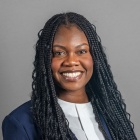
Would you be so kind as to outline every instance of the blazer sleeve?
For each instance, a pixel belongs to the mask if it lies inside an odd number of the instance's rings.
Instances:
[[[7,115],[3,121],[2,126],[3,140],[29,140],[29,138],[24,127],[15,117],[8,115],[8,117]]]

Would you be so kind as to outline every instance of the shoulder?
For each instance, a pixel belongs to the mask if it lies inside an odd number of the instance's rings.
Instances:
[[[31,108],[31,101],[27,101],[29,102],[26,102],[18,107],[10,113],[7,117],[11,117],[16,119],[21,122],[24,122],[30,119],[30,121],[33,120]]]
[[[11,114],[7,115],[3,121],[2,125],[3,137],[7,140],[6,138],[9,137],[7,138],[11,137],[11,138],[15,136],[16,134],[16,137],[20,137],[24,136],[22,137],[27,137],[32,140],[33,139],[37,138],[38,136],[39,138],[39,131],[35,123],[34,122],[32,113],[31,108],[31,101],[29,101],[21,105],[10,113]]]

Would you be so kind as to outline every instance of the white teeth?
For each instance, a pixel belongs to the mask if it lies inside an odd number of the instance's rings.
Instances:
[[[80,72],[75,72],[71,73],[63,73],[63,75],[69,77],[73,78],[78,76],[82,73]]]

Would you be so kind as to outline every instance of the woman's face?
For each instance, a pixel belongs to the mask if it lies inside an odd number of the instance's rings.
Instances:
[[[75,25],[68,27],[61,25],[55,35],[53,44],[53,48],[52,52],[53,54],[51,67],[54,79],[61,89],[65,90],[66,91],[85,91],[85,86],[90,79],[92,75],[93,71],[93,62],[89,49],[89,45],[86,37],[83,31],[79,29]]]

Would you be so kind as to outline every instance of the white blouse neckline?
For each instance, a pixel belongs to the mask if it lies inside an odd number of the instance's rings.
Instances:
[[[102,133],[101,132],[98,127],[98,124],[95,119],[95,115],[94,115],[92,106],[90,102],[86,103],[81,103],[83,104],[77,103],[73,103],[62,100],[58,98],[58,102],[62,109],[66,117],[69,122],[69,126],[72,131],[76,136],[78,139],[79,140],[105,140]]]
[[[82,109],[82,113],[83,112],[81,117],[93,117],[94,116],[93,111],[93,110],[92,106],[90,102],[86,103],[76,103],[68,102],[58,98],[58,102],[65,113],[66,114],[74,117],[78,117],[77,110],[76,112],[75,107],[78,107],[81,111]]]

